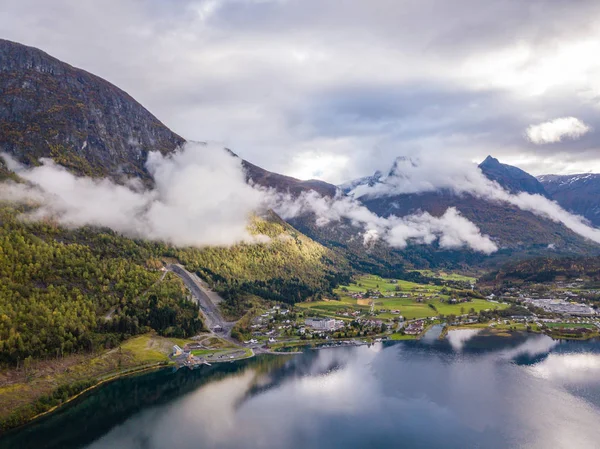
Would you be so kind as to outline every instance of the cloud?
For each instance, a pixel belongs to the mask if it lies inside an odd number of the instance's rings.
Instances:
[[[249,217],[263,206],[263,194],[246,183],[240,159],[234,157],[219,147],[188,142],[183,149],[168,157],[155,152],[149,155],[147,166],[156,183],[153,190],[141,190],[131,185],[119,185],[107,179],[100,180],[76,176],[49,160],[43,160],[43,166],[29,168],[17,167],[8,157],[4,156],[12,168],[16,168],[20,177],[29,181],[29,185],[11,183],[0,185],[0,198],[16,201],[28,199],[39,202],[40,207],[27,216],[34,220],[50,217],[71,228],[86,225],[104,226],[129,236],[165,241],[177,245],[201,246],[210,245],[228,245],[240,242],[252,242],[256,240],[247,229]]]
[[[530,125],[525,132],[529,140],[534,143],[539,145],[541,144],[561,142],[565,138],[569,138],[575,140],[589,132],[591,128],[580,120],[574,117],[564,117],[534,125]]]
[[[342,196],[326,199],[312,190],[297,197],[247,183],[241,160],[219,146],[194,143],[189,143],[170,157],[151,152],[146,165],[155,182],[154,189],[145,190],[134,182],[121,186],[108,179],[100,180],[76,176],[49,160],[43,160],[43,165],[31,168],[22,167],[8,156],[3,155],[8,165],[30,184],[0,183],[0,199],[16,201],[34,201],[40,206],[25,217],[34,220],[52,218],[69,228],[87,225],[104,226],[129,236],[164,241],[181,246],[229,245],[241,242],[265,243],[264,236],[254,236],[248,230],[249,218],[254,214],[261,214],[272,208],[284,218],[310,213],[315,215],[317,225],[322,226],[347,219],[362,232],[365,246],[380,238],[393,247],[404,248],[408,243],[431,244],[437,240],[442,248],[457,248],[466,247],[489,254],[498,248],[487,236],[482,236],[477,227],[451,208],[440,218],[425,213],[403,217],[382,218],[374,214],[354,199]]]
[[[521,209],[560,223],[578,234],[600,244],[600,229],[591,227],[584,218],[567,212],[556,203],[540,195],[534,195],[527,193],[512,194],[508,192],[495,182],[488,179],[475,164],[452,158],[424,154],[417,158],[404,157],[398,159],[389,174],[373,185],[360,185],[349,193],[353,198],[370,197],[382,197],[413,193],[449,190],[457,195],[468,194],[490,201],[509,203]]]
[[[179,134],[188,139],[221,142],[249,161],[279,173],[311,176],[337,183],[370,173],[395,159],[399,148],[434,153],[445,151],[466,159],[481,159],[490,153],[513,162],[523,155],[533,162],[525,168],[537,174],[552,172],[571,173],[600,169],[599,137],[591,131],[584,142],[565,140],[562,145],[541,149],[523,138],[523,132],[531,123],[531,117],[562,117],[566,111],[598,130],[598,107],[600,61],[588,55],[597,54],[600,41],[600,3],[593,0],[579,0],[576,8],[565,8],[563,0],[529,0],[526,7],[518,0],[489,0],[482,9],[476,0],[431,0],[400,2],[391,0],[349,1],[340,9],[338,0],[228,0],[214,1],[191,0],[163,1],[109,0],[88,3],[77,0],[4,0],[0,24],[0,36],[38,47],[67,62],[97,74],[123,88]],[[294,156],[305,152],[317,166],[304,167]],[[340,170],[329,170],[325,164],[313,160],[316,154],[322,162],[333,159]]]
[[[435,217],[427,213],[421,213],[400,217],[392,216],[384,218],[373,213],[355,199],[339,195],[333,198],[323,197],[312,191],[294,198],[277,194],[270,202],[275,211],[285,219],[311,213],[315,215],[317,225],[322,226],[340,222],[347,218],[353,226],[363,230],[363,244],[368,245],[379,239],[396,248],[405,248],[409,243],[430,245],[437,241],[440,247],[448,249],[466,248],[486,254],[494,253],[498,248],[489,236],[481,234],[477,226],[464,217],[454,208],[450,208],[440,217]]]

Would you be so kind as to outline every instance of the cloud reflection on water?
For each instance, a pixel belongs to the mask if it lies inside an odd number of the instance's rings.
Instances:
[[[205,385],[190,394],[174,400],[167,405],[144,410],[111,431],[89,447],[94,449],[123,448],[157,449],[162,448],[285,448],[444,447],[592,448],[600,440],[599,409],[550,380],[564,380],[584,386],[597,386],[600,369],[600,354],[551,354],[547,359],[533,366],[520,366],[508,361],[522,354],[536,356],[554,350],[556,343],[550,339],[533,336],[515,348],[470,355],[439,350],[429,345],[399,345],[333,349],[310,353],[292,359],[266,373],[250,367],[240,373]],[[465,351],[465,343],[473,336],[461,335],[451,346]]]

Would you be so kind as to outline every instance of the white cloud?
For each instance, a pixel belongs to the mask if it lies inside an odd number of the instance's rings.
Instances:
[[[584,218],[567,212],[556,203],[540,195],[534,195],[527,193],[511,194],[486,177],[477,166],[454,158],[424,154],[419,159],[402,158],[397,161],[392,173],[373,186],[363,185],[356,188],[349,194],[356,198],[365,197],[380,197],[398,195],[408,193],[428,192],[446,189],[451,191],[458,195],[470,194],[488,201],[493,201],[509,203],[521,209],[560,223],[578,234],[600,244],[600,229],[591,227]]]
[[[99,180],[76,176],[49,160],[44,160],[42,166],[18,170],[19,177],[29,181],[30,185],[11,183],[0,185],[0,198],[18,201],[29,199],[39,202],[40,207],[29,215],[30,219],[53,217],[65,226],[74,227],[86,225],[106,226],[125,235],[169,242],[176,245],[202,246],[207,245],[228,245],[240,242],[254,242],[256,237],[250,235],[247,226],[250,215],[261,210],[263,203],[263,193],[247,184],[240,159],[233,157],[221,147],[193,143],[189,143],[170,158],[157,153],[150,153],[147,165],[156,182],[153,190],[141,190],[115,183],[107,179]]]
[[[285,218],[313,212],[319,226],[348,219],[362,231],[365,246],[380,238],[392,246],[403,248],[409,243],[430,244],[437,240],[442,248],[457,248],[466,247],[488,254],[498,249],[488,236],[482,236],[476,226],[451,207],[442,217],[434,217],[426,213],[402,217],[379,218],[356,200],[346,197],[325,198],[313,191],[303,194],[296,198],[273,190],[247,184],[241,161],[222,148],[212,145],[189,143],[169,158],[155,152],[149,155],[147,166],[155,181],[154,190],[143,190],[134,184],[120,185],[107,179],[99,180],[76,176],[49,160],[43,160],[43,166],[28,168],[21,167],[8,156],[4,156],[11,168],[30,184],[0,183],[0,199],[37,202],[40,206],[26,217],[34,220],[51,217],[66,226],[75,227],[86,225],[106,226],[125,235],[163,241],[182,246],[230,245],[240,242],[263,243],[265,236],[252,236],[247,229],[249,216],[259,214],[271,208]]]
[[[565,138],[576,140],[587,133],[592,129],[589,126],[580,120],[574,117],[564,117],[534,125],[530,125],[525,132],[529,140],[536,144],[556,143],[561,141]]]
[[[450,208],[440,217],[433,216],[428,213],[420,213],[401,217],[393,216],[385,218],[375,214],[353,198],[340,196],[332,198],[323,197],[315,192],[304,193],[296,198],[276,194],[270,203],[276,212],[286,219],[309,213],[315,213],[317,225],[323,226],[332,223],[337,223],[344,219],[349,219],[352,225],[364,231],[362,236],[364,244],[368,245],[379,239],[396,248],[405,248],[409,243],[424,244],[432,244],[437,241],[440,247],[450,249],[466,248],[486,254],[491,254],[499,249],[489,236],[481,234],[477,226],[464,217],[454,208]]]
[[[381,0],[346,2],[341,10],[337,0],[268,1],[244,0],[182,0],[174,2],[122,0],[83,2],[79,0],[3,0],[0,18],[0,36],[38,47],[67,62],[97,74],[123,88],[179,134],[189,139],[221,141],[246,159],[273,171],[310,177],[316,170],[299,166],[293,156],[307,150],[349,159],[344,171],[324,170],[319,178],[336,183],[367,174],[392,160],[399,146],[418,148],[428,152],[449,151],[464,157],[535,155],[535,150],[520,137],[532,118],[547,113],[557,117],[567,109],[596,128],[597,100],[600,89],[600,61],[589,56],[600,48],[600,2],[583,0],[567,11],[560,1],[530,0],[524,9],[521,0],[491,0],[481,9],[474,0],[428,0],[408,2]],[[600,163],[597,151],[584,159]],[[394,99],[399,92],[408,94],[403,101]],[[538,160],[536,173],[546,172]],[[581,154],[574,145],[565,149]]]

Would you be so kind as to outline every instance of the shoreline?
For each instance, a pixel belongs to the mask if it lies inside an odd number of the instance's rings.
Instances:
[[[541,329],[532,328],[528,329],[527,328],[521,329],[499,328],[490,326],[486,323],[476,323],[474,324],[468,324],[453,326],[445,326],[438,338],[441,340],[445,338],[448,332],[453,330],[470,329],[480,329],[489,331],[491,335],[499,335],[505,333],[510,334],[520,332],[545,335],[556,340],[581,341],[585,341],[600,337],[599,332],[594,332],[577,336],[570,334],[562,334],[558,332],[545,331]]]
[[[141,365],[138,367],[134,367],[108,375],[92,385],[87,387],[74,395],[69,397],[64,401],[48,409],[29,418],[24,422],[16,426],[6,428],[1,430],[0,433],[6,433],[15,431],[21,429],[42,418],[58,411],[63,407],[77,399],[83,395],[104,385],[125,377],[136,374],[167,368],[174,365],[170,362],[168,363],[161,362],[150,365]],[[10,415],[5,419],[9,419]]]
[[[59,404],[33,416],[17,426],[4,428],[1,432],[6,433],[16,431],[25,427],[47,416],[57,412],[62,408],[86,394],[107,384],[128,376],[154,371],[171,367],[179,370],[185,366],[178,366],[172,361],[135,366],[125,370],[108,374],[99,378],[97,382],[87,387]],[[370,341],[345,340],[337,345],[335,341],[324,340],[304,345],[304,351],[285,351],[267,350],[258,352],[253,349],[251,355],[233,360],[215,361],[211,363],[223,364],[246,360],[263,355],[274,355],[279,356],[303,354],[305,350],[320,350],[347,347],[356,347],[374,344],[376,340]],[[451,330],[471,329],[492,330],[490,336],[503,333],[510,334],[522,332],[542,334],[558,340],[567,340],[584,341],[599,337],[595,335],[581,337],[554,335],[538,330],[526,330],[496,329],[484,323],[478,323],[453,326],[445,325],[437,338],[443,341]],[[411,340],[418,341],[424,336],[431,326]],[[291,341],[289,346],[283,346],[278,349],[295,348],[299,346]],[[384,342],[397,342],[406,340],[395,340],[389,338]]]

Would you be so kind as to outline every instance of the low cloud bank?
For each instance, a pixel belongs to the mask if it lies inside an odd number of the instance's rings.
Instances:
[[[543,144],[561,142],[564,138],[568,138],[575,140],[587,133],[592,129],[582,121],[574,117],[563,117],[535,125],[529,126],[526,131],[526,136],[531,142],[539,145]]]
[[[527,193],[512,194],[503,189],[499,184],[488,179],[476,165],[450,159],[423,155],[418,159],[399,158],[390,173],[372,186],[364,185],[358,186],[349,193],[353,198],[370,197],[381,197],[412,193],[428,192],[446,189],[458,195],[467,194],[490,201],[503,202],[513,205],[521,209],[562,224],[576,233],[600,244],[600,230],[589,225],[583,217],[571,214],[562,208],[557,203],[539,195],[534,195]]]
[[[392,216],[385,218],[373,213],[353,198],[338,196],[334,198],[323,197],[312,191],[304,194],[294,199],[289,196],[278,196],[272,204],[276,212],[286,219],[308,213],[315,213],[317,224],[321,226],[348,218],[353,225],[364,229],[363,241],[367,245],[380,238],[392,247],[403,248],[410,242],[422,244],[431,244],[438,241],[441,248],[454,249],[465,247],[487,254],[495,252],[498,248],[489,236],[481,234],[477,226],[464,217],[454,208],[450,208],[440,217],[435,217],[427,213],[422,213],[401,217]]]
[[[0,198],[19,201],[30,199],[40,203],[40,207],[27,216],[32,220],[53,217],[65,226],[72,227],[87,225],[105,226],[129,236],[166,241],[176,245],[228,245],[238,242],[255,240],[247,230],[248,217],[262,205],[262,194],[247,184],[240,161],[220,148],[209,145],[191,143],[171,157],[166,157],[158,153],[150,153],[147,166],[155,181],[155,189],[145,190],[134,184],[119,185],[107,179],[98,180],[76,176],[49,160],[44,160],[42,166],[24,169],[4,155],[9,166],[32,185],[5,183],[0,189]]]
[[[424,213],[403,217],[379,217],[351,197],[325,198],[312,191],[295,197],[247,183],[241,161],[219,146],[189,143],[170,157],[151,152],[146,166],[156,182],[153,190],[144,189],[134,182],[127,185],[119,185],[108,179],[98,180],[76,176],[49,160],[43,160],[43,166],[28,168],[23,167],[4,154],[7,165],[29,184],[4,183],[0,185],[0,199],[16,201],[35,201],[41,206],[25,217],[33,220],[52,218],[69,228],[87,225],[104,226],[129,236],[165,241],[180,246],[230,245],[241,242],[265,242],[264,236],[252,236],[247,227],[250,216],[273,209],[286,219],[310,212],[315,214],[317,223],[321,226],[347,219],[361,229],[363,241],[367,246],[379,238],[395,247],[404,248],[409,242],[431,244],[437,241],[442,248],[456,248],[465,247],[488,254],[498,249],[488,236],[481,235],[478,228],[452,207],[441,218]]]

